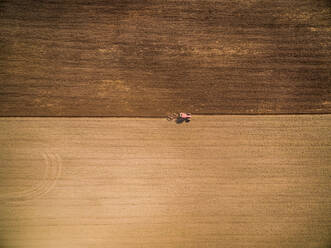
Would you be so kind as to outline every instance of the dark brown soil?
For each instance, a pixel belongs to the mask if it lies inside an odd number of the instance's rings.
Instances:
[[[267,0],[263,1],[249,0],[196,0],[167,1],[159,0],[148,1],[132,0],[92,1],[74,0],[54,1],[2,0],[0,6],[0,116],[162,116],[173,111],[189,111],[195,113],[242,113],[246,114],[275,113],[331,113],[330,80],[331,37],[330,4],[325,0]]]

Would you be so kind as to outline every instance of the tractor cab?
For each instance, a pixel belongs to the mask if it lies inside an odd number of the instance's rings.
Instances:
[[[180,112],[179,117],[185,119],[190,119],[192,117],[190,113],[181,113]]]

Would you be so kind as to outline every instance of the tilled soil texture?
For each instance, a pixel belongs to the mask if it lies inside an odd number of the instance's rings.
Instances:
[[[331,43],[330,2],[326,0],[217,0],[144,1],[136,0],[87,1],[79,0],[49,1],[20,0],[1,0],[0,8],[0,116],[165,116],[168,112],[179,111],[198,113],[330,113],[330,73]]]
[[[161,119],[107,118],[0,118],[0,246],[7,248],[53,248],[64,247],[69,248],[100,247],[190,248],[197,247],[220,248],[308,248],[312,247],[327,248],[330,244],[331,221],[330,176],[331,115],[287,116],[251,116],[195,117],[191,123],[178,125]]]

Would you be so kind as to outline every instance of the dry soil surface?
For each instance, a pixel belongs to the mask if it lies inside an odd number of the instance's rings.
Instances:
[[[327,248],[330,244],[331,221],[330,176],[331,115],[303,116],[217,116],[211,117],[195,116],[191,123],[179,125],[162,119],[116,118],[1,118],[0,124],[0,248],[30,248],[139,247],[166,247],[187,248],[191,247],[264,248]]]

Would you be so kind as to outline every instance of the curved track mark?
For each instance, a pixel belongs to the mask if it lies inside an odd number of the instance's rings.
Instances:
[[[57,154],[47,152],[42,155],[45,161],[45,167],[44,174],[39,183],[35,186],[31,188],[17,192],[11,192],[0,195],[0,200],[20,200],[18,201],[26,200],[30,200],[38,198],[46,194],[55,187],[57,181],[61,174],[62,170],[62,162],[60,156]]]

